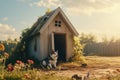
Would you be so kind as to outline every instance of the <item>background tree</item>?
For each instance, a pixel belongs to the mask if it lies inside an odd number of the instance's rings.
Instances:
[[[90,45],[95,45],[97,41],[97,40],[96,36],[90,33],[91,34],[87,34],[81,33],[80,37],[80,41],[82,45],[84,45],[83,53],[86,53],[83,55],[86,55],[93,52],[93,50],[96,50],[93,48],[97,46],[92,46]]]
[[[18,42],[19,41],[15,41],[10,38],[6,39],[8,40],[0,41],[0,44],[3,44],[5,48],[5,50],[4,51],[10,54],[12,53],[16,46]]]
[[[81,33],[80,36],[80,40],[81,44],[89,44],[97,42],[97,40],[96,36],[90,33],[88,34]]]
[[[14,64],[16,60],[20,60],[24,62],[26,62],[28,58],[26,51],[26,46],[27,42],[28,34],[31,32],[29,28],[27,28],[23,30],[21,36],[20,35],[20,40],[16,46],[13,52],[12,51],[12,55],[7,59],[6,64],[6,65],[10,63]],[[16,42],[16,39],[15,40]]]
[[[116,39],[113,37],[110,39],[106,38],[108,37],[104,35],[101,39],[103,41],[99,42],[97,41],[95,36],[90,34],[86,34],[82,33],[80,36],[80,42],[83,44],[85,44],[83,52],[86,54],[84,55],[91,55],[106,56],[120,56],[120,39]]]

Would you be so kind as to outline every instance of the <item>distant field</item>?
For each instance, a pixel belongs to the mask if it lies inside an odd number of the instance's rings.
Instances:
[[[107,68],[120,68],[120,57],[105,57],[91,56],[87,56],[86,59],[88,63],[89,68],[98,68],[96,69],[100,68],[98,69]]]

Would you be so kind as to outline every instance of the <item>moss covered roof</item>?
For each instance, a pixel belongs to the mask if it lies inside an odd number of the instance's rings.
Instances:
[[[44,15],[38,18],[38,19],[33,25],[30,30],[31,30],[31,32],[29,36],[34,36],[34,35],[39,33],[40,30],[44,25],[50,18],[52,16],[56,9],[52,11],[48,13],[47,13]]]

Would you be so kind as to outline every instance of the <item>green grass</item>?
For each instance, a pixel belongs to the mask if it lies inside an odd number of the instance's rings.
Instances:
[[[11,72],[6,71],[8,70],[3,69],[3,66],[0,66],[0,80],[74,80],[74,79],[67,77],[56,75],[56,72],[45,73],[45,72],[38,69],[29,70],[25,71],[17,71],[15,70]],[[97,78],[93,77],[88,80],[120,80],[120,74],[116,75],[107,75],[103,77],[99,78]]]
[[[57,76],[56,73],[49,73],[45,74],[43,71],[36,69],[24,71],[17,71],[15,70],[11,72],[6,71],[8,70],[3,69],[3,66],[0,66],[0,80],[73,80],[70,78],[61,76]]]
[[[51,70],[52,71],[44,71],[39,69],[33,68],[35,69],[20,70],[14,70],[10,72],[5,69],[4,68],[4,64],[0,63],[0,80],[77,80],[75,79],[70,78],[73,76],[70,77],[64,76],[61,75],[61,76],[56,73],[60,73],[59,72],[60,69],[61,71],[61,65],[62,67],[64,66],[68,68],[70,70],[74,68],[80,67],[81,66],[77,63],[63,63],[59,64],[58,68],[58,72],[56,70],[55,72]],[[89,80],[120,80],[120,73],[115,75],[109,74],[110,75],[105,75],[99,78],[97,77],[93,77],[91,76]],[[97,62],[95,61],[93,60],[91,61],[93,65],[93,62]],[[101,60],[102,59],[98,58],[99,59]],[[97,60],[98,63],[99,61]]]

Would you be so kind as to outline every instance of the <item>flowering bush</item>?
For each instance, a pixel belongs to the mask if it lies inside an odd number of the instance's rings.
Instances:
[[[8,64],[7,69],[7,71],[13,71],[14,69],[13,65],[12,64]]]
[[[33,65],[34,63],[34,61],[29,59],[27,60],[28,64]]]
[[[22,61],[18,60],[15,62],[18,64],[22,64]]]
[[[27,66],[29,69],[33,69],[34,61],[29,59],[27,60],[28,64]]]
[[[17,60],[14,66],[14,69],[18,71],[25,70],[25,66],[26,67],[25,63],[21,62],[23,61]]]
[[[14,69],[17,71],[24,71],[28,70],[33,69],[33,67],[34,61],[29,59],[26,61],[29,63],[24,63],[20,60],[17,60],[14,66]]]
[[[74,51],[72,59],[72,61],[80,62],[82,64],[86,64],[86,61],[83,55],[83,45],[80,44],[80,42],[79,37],[75,37],[73,38],[74,44]]]

